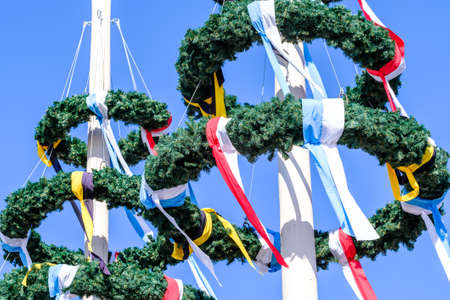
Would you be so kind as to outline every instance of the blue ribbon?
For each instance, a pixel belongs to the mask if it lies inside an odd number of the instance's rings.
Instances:
[[[281,251],[281,242],[280,233],[278,232],[273,231],[267,228],[266,227],[267,232],[272,235],[274,239],[273,243],[275,247],[276,247],[278,251]],[[269,266],[268,272],[273,273],[278,271],[281,270],[281,266],[277,261],[274,255],[272,253],[272,258],[270,263]]]
[[[10,252],[18,252],[22,263],[25,266],[29,269],[31,268],[31,265],[28,264],[25,253],[24,252],[21,247],[17,247],[4,243],[2,243],[2,248],[7,251]]]
[[[440,213],[438,207],[444,200],[447,193],[446,191],[440,198],[431,200],[429,199],[424,199],[419,197],[404,203],[412,205],[428,210],[432,212],[433,219],[436,232],[440,240],[442,241],[448,255],[450,258],[450,244],[447,230],[444,224]],[[405,192],[404,188],[402,192]]]
[[[258,0],[248,5],[248,10],[253,26],[261,37],[264,46],[268,57],[273,69],[278,82],[285,96],[290,93],[290,91],[286,79],[281,69],[277,59],[275,55],[273,47],[270,41],[265,32],[263,24],[261,20],[262,16]]]
[[[59,299],[62,292],[61,287],[59,287],[59,281],[58,276],[62,266],[60,263],[59,265],[53,266],[50,267],[48,273],[48,284],[50,297],[56,297],[56,300],[58,300]]]
[[[304,49],[304,54],[306,65],[311,77],[316,84],[320,87],[325,94],[326,95],[322,96],[322,93],[311,84],[309,84],[310,87],[313,94],[313,98],[316,99],[321,99],[325,97],[327,97],[325,88],[319,72],[311,57],[308,47],[306,43],[303,43]]]
[[[109,141],[105,131],[103,120],[103,116],[97,104],[96,98],[96,94],[92,94],[87,97],[86,100],[87,105],[91,111],[95,114],[100,124],[109,155],[111,164],[116,170],[123,174],[123,170],[120,165],[117,155]],[[146,234],[144,230],[139,223],[136,217],[136,211],[124,207],[125,212],[128,219],[134,229],[141,239],[146,240]]]
[[[152,198],[152,196],[149,192],[145,187],[146,184],[145,179],[145,173],[143,173],[141,177],[140,195],[140,199],[141,203],[145,206],[146,209],[152,209],[156,207],[156,205]],[[183,205],[184,204],[184,200],[186,196],[186,190],[185,190],[173,198],[167,199],[160,199],[160,203],[162,207],[166,208],[175,207],[179,207]],[[191,198],[192,200],[192,195]],[[195,195],[194,198],[195,200]]]

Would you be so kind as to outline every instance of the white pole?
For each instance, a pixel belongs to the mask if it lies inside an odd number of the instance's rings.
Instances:
[[[89,93],[91,94],[104,92],[110,90],[110,28],[111,0],[92,0],[91,46],[91,50],[89,82]],[[88,125],[88,146],[87,171],[98,170],[109,166],[109,155],[103,137],[99,122],[94,116],[91,116]],[[92,244],[93,251],[98,255],[106,262],[108,261],[108,235],[109,219],[107,206],[105,202],[94,201],[93,202],[93,212],[94,234]]]
[[[289,159],[285,160],[278,153],[278,171],[280,214],[281,252],[290,267],[282,269],[282,294],[283,300],[318,300],[317,289],[315,243],[314,235],[310,169],[310,159],[308,150],[295,146],[289,154]],[[282,70],[286,76],[291,92],[297,99],[306,97],[305,79],[291,66],[286,66],[285,60],[279,60]],[[283,42],[283,48],[296,61],[296,65],[304,68],[303,44],[300,42],[296,45]],[[282,100],[284,95],[275,79],[275,94]]]

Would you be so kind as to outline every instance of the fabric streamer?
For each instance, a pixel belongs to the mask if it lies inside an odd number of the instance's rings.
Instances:
[[[344,128],[344,105],[342,99],[327,99],[318,100],[312,99],[303,99],[302,102],[304,146],[312,153],[314,163],[318,171],[323,184],[339,220],[340,224],[345,233],[355,237],[359,240],[370,240],[379,239],[378,235],[368,220],[355,201],[348,188],[344,168],[337,147],[337,142],[341,136]]]
[[[191,105],[200,109],[202,116],[207,117],[226,117],[226,109],[224,101],[224,89],[223,85],[225,80],[222,72],[221,68],[216,72],[214,72],[211,79],[212,83],[212,87],[210,91],[210,97],[200,102],[196,103],[184,98],[188,105]]]
[[[153,203],[177,230],[185,237],[193,251],[200,260],[205,266],[212,274],[220,285],[221,284],[216,275],[214,269],[212,262],[208,255],[204,253],[178,225],[175,219],[166,212],[161,203],[159,198],[159,194],[154,192],[147,183],[145,179],[145,171],[143,175],[142,173],[140,196],[141,203]]]
[[[330,250],[341,266],[345,277],[359,300],[376,300],[377,298],[365,274],[359,261],[355,260],[356,250],[351,236],[348,235],[341,229],[329,232],[329,246]]]
[[[394,58],[381,68],[378,70],[367,69],[367,71],[376,81],[382,82],[391,107],[392,111],[397,111],[398,108],[401,114],[407,116],[407,115],[389,84],[389,80],[393,79],[400,75],[406,69],[405,56],[405,45],[403,40],[391,30],[385,26],[373,11],[365,0],[357,0],[366,19],[372,22],[376,25],[388,31],[390,38],[395,42],[395,53]]]
[[[156,144],[154,140],[154,137],[158,137],[168,132],[172,122],[172,116],[170,116],[166,125],[161,128],[153,130],[148,130],[142,127],[141,128],[141,139],[142,141],[146,146],[150,154],[154,155],[158,155],[157,151],[155,149]]]
[[[294,62],[293,58],[283,50],[282,45],[281,37],[276,24],[275,16],[274,1],[271,0],[267,1],[257,1],[250,3],[247,7],[253,26],[261,37],[268,57],[273,69],[278,82],[285,96],[290,93],[290,91],[284,75],[281,69],[276,56],[284,59],[298,72],[306,79],[310,82],[310,84],[324,96],[325,96],[325,92],[311,77],[307,69],[300,69]]]
[[[182,300],[183,296],[183,285],[182,281],[178,279],[174,279],[166,275],[164,275],[164,277],[167,282],[167,287],[164,295],[163,300]]]
[[[419,197],[407,202],[401,202],[402,209],[406,212],[414,215],[421,216],[425,224],[430,237],[449,281],[450,281],[450,244],[447,229],[443,223],[439,209],[443,204],[446,194],[445,192],[440,198],[432,200],[428,199],[423,199]],[[429,218],[428,214],[432,214],[433,222]]]
[[[276,272],[281,270],[281,265],[277,262],[275,257],[271,251],[271,250],[265,241],[259,236],[259,240],[261,244],[261,247],[256,257],[255,263],[258,269],[261,274],[269,272],[270,273]],[[281,246],[280,233],[267,229],[267,231],[270,235],[271,240],[280,252]]]
[[[38,140],[37,142],[37,153],[40,159],[47,167],[51,167],[52,165],[52,161],[46,156],[46,152],[49,152],[49,147],[47,146],[42,146]],[[53,143],[51,146],[54,149],[52,150],[56,149],[59,144],[60,144],[61,140],[57,140],[59,141]]]
[[[71,185],[72,191],[80,202],[81,206],[81,213],[83,222],[83,226],[87,240],[88,241],[87,246],[90,258],[93,259],[98,260],[100,265],[99,265],[101,269],[106,276],[111,274],[108,269],[106,264],[101,257],[94,253],[92,246],[94,226],[93,223],[93,214],[88,203],[92,201],[94,194],[93,174],[91,173],[79,171],[76,171],[71,173]]]
[[[60,265],[50,266],[48,274],[48,284],[50,297],[56,297],[55,300],[67,300],[78,296],[72,294],[68,291],[64,292],[64,290],[68,288],[72,283],[79,268],[79,266],[72,266],[64,264],[58,264]]]
[[[424,167],[434,160],[435,154],[435,146],[430,144],[429,144],[426,149],[420,164],[412,164],[408,166],[401,166],[397,168],[397,169],[405,174],[410,185],[413,189],[408,193],[401,196],[399,184],[400,186],[399,180],[397,174],[394,170],[389,163],[386,164],[388,172],[390,182],[393,193],[396,200],[404,202],[405,201],[409,201],[419,196],[420,188],[413,174],[415,172],[421,168]]]
[[[32,261],[31,258],[27,249],[27,245],[30,234],[30,231],[28,234],[26,238],[10,238],[6,236],[2,233],[0,231],[0,239],[2,243],[2,248],[7,251],[10,252],[18,252],[21,259],[22,264],[29,269],[30,269],[32,265]]]
[[[270,240],[265,229],[247,198],[244,192],[243,186],[239,170],[237,157],[238,153],[232,144],[226,132],[226,125],[230,119],[218,117],[208,121],[206,129],[207,140],[211,148],[217,165],[222,176],[243,210],[251,224],[266,242],[274,254],[278,262],[283,266],[288,267],[288,266],[279,252]]]
[[[114,168],[121,173],[125,172],[125,175],[132,176],[133,174],[123,157],[112,130],[108,116],[108,109],[105,103],[106,93],[99,94],[92,94],[87,97],[86,101],[88,106],[95,114],[100,123],[105,143],[107,147],[111,162]],[[143,241],[147,243],[149,241],[148,236],[153,236],[153,232],[145,222],[145,220],[134,211],[124,208],[124,209],[129,220],[134,229]]]
[[[192,273],[193,273],[194,277],[199,288],[201,290],[207,294],[209,296],[215,298],[213,299],[217,299],[217,298],[211,286],[201,270],[193,256],[189,256],[187,260]]]
[[[42,269],[42,267],[47,265],[50,266],[54,266],[57,264],[46,262],[42,263],[33,264],[28,270],[22,281],[22,285],[25,287],[27,287],[27,280],[30,273],[34,270],[38,270]]]

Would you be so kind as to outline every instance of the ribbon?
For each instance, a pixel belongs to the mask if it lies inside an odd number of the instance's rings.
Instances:
[[[167,287],[164,295],[163,300],[182,300],[183,296],[183,284],[181,280],[177,279],[170,278],[169,276],[164,275],[164,277],[167,282]]]
[[[161,203],[159,198],[159,194],[154,192],[146,182],[145,179],[145,170],[143,175],[142,173],[141,186],[140,195],[142,203],[146,203],[153,202],[154,204],[169,221],[186,239],[193,250],[193,251],[201,261],[213,275],[219,284],[221,284],[216,275],[214,269],[212,262],[208,255],[205,254],[178,225],[175,219],[166,212]],[[145,197],[145,199],[142,198]]]
[[[355,201],[348,188],[344,168],[337,147],[337,142],[342,134],[344,126],[344,107],[342,99],[327,99],[322,100],[308,99],[302,99],[303,127],[303,132],[305,143],[304,147],[308,149],[312,154],[314,163],[319,173],[322,182],[340,223],[340,225],[347,234],[354,236],[359,240],[370,240],[379,239],[378,235],[368,220]]]
[[[237,158],[238,153],[232,144],[227,134],[225,126],[230,119],[218,117],[208,121],[206,129],[207,140],[210,146],[218,168],[222,176],[243,210],[251,224],[266,242],[274,254],[278,262],[283,266],[288,267],[288,266],[279,252],[270,240],[265,229],[247,198],[244,192],[242,181],[240,175]]]
[[[359,261],[355,260],[356,250],[351,236],[348,235],[341,229],[329,232],[329,248],[335,258],[337,258],[342,268],[345,278],[352,288],[359,300],[376,300],[377,298],[365,274]]]
[[[152,195],[157,195],[162,207],[166,208],[175,207],[179,207],[184,204],[184,200],[186,196],[186,183],[172,188],[168,188],[154,191],[149,187],[145,179],[145,172],[141,177],[140,196],[140,200],[146,209],[152,209],[156,207],[156,204],[153,199],[155,197]]]
[[[154,155],[158,155],[157,151],[155,149],[156,144],[154,140],[154,137],[158,137],[162,135],[167,133],[169,129],[172,122],[172,115],[168,120],[166,125],[158,129],[150,130],[145,129],[141,126],[141,139],[142,141],[146,146],[150,154]]]
[[[211,286],[199,267],[196,261],[193,256],[189,256],[187,260],[190,268],[193,274],[197,284],[199,288],[209,296],[215,298],[213,299],[217,299],[217,298]]]
[[[399,109],[402,115],[407,115],[389,84],[389,81],[397,77],[406,69],[405,56],[405,46],[404,41],[391,30],[385,26],[373,11],[365,0],[357,0],[366,19],[372,22],[376,25],[388,31],[390,38],[395,42],[395,53],[394,58],[381,68],[378,70],[367,69],[367,72],[375,79],[380,82],[382,82],[390,104],[392,111]]]
[[[449,281],[450,281],[450,244],[447,229],[443,223],[439,209],[443,204],[446,194],[445,192],[440,198],[432,200],[428,199],[423,199],[419,197],[407,202],[401,202],[402,209],[408,213],[421,216],[425,224],[430,237]],[[433,222],[429,218],[428,214],[432,214]]]
[[[259,240],[261,244],[261,247],[256,257],[255,263],[260,273],[267,273],[267,272],[271,273],[279,271],[281,269],[281,265],[277,262],[275,257],[267,244],[263,239],[259,237]],[[271,236],[269,237],[279,251],[281,250],[281,244],[280,233],[267,229],[267,231]]]
[[[121,173],[125,172],[127,176],[134,176],[123,157],[112,130],[110,124],[108,117],[108,109],[105,103],[106,93],[102,93],[89,95],[86,100],[88,106],[96,115],[100,123],[105,143],[107,147],[111,162],[114,168]],[[145,220],[134,211],[124,208],[128,219],[136,232],[144,242],[149,242],[148,235],[153,236],[153,232],[145,222]]]
[[[37,153],[40,159],[47,167],[51,167],[52,165],[52,161],[48,159],[46,155],[46,151],[50,149],[48,148],[50,147],[41,145],[39,141],[37,141]],[[51,147],[52,147],[53,150],[57,148],[61,141],[61,139],[53,143]]]
[[[324,96],[325,96],[325,92],[311,77],[308,70],[298,68],[292,56],[284,50],[283,51],[281,37],[276,24],[275,16],[274,1],[270,0],[271,1],[257,1],[250,3],[247,7],[253,26],[261,37],[268,57],[273,69],[278,82],[285,96],[290,93],[290,91],[286,79],[280,67],[276,56],[283,59],[295,69],[299,73],[310,82],[310,84]]]
[[[106,276],[111,274],[108,269],[106,264],[101,257],[94,253],[92,246],[94,226],[93,223],[93,213],[90,208],[87,202],[91,202],[94,197],[94,193],[93,174],[91,173],[79,171],[76,171],[71,173],[71,185],[72,191],[80,202],[81,206],[81,212],[83,224],[83,228],[88,242],[87,245],[89,256],[92,259],[98,260],[100,268]]]
[[[27,287],[27,281],[28,277],[31,272],[31,271],[36,270],[40,270],[43,266],[47,265],[50,266],[54,266],[57,264],[46,262],[45,263],[41,263],[33,264],[28,270],[22,281],[22,285],[26,287]]]
[[[2,248],[7,251],[10,252],[18,252],[21,259],[23,265],[30,269],[32,265],[32,261],[27,249],[27,243],[30,235],[30,231],[28,234],[26,238],[10,238],[6,236],[2,233],[0,231],[0,239],[2,243]]]
[[[395,171],[389,163],[386,164],[388,172],[390,182],[394,197],[396,200],[404,202],[405,201],[409,201],[417,197],[420,192],[420,188],[413,174],[415,172],[429,163],[432,162],[435,155],[435,147],[431,144],[427,146],[427,147],[423,156],[420,164],[412,164],[408,166],[401,166],[396,169],[406,174],[409,183],[413,190],[408,193],[401,196],[399,182],[397,175]]]
[[[78,296],[69,293],[71,292],[69,291],[64,292],[64,290],[68,288],[72,283],[77,272],[80,266],[72,266],[64,264],[58,264],[60,265],[50,266],[48,274],[48,281],[49,293],[50,297],[56,297],[55,300],[67,300]]]
[[[220,67],[219,70],[213,73],[211,80],[213,84],[211,90],[209,91],[210,97],[198,103],[187,100],[189,99],[184,98],[188,105],[191,105],[200,109],[202,116],[207,117],[226,117],[226,109],[224,101],[224,94],[225,96],[223,85],[225,80],[222,71]]]

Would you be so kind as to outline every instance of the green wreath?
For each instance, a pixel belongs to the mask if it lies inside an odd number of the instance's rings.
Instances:
[[[70,290],[73,294],[92,295],[107,298],[128,298],[132,295],[152,299],[161,299],[167,285],[161,276],[166,267],[179,262],[170,257],[173,247],[171,239],[181,243],[185,240],[157,210],[146,210],[139,201],[139,176],[128,177],[110,169],[94,172],[94,191],[96,200],[107,202],[109,208],[122,206],[135,209],[158,228],[159,236],[141,249],[134,247],[121,252],[116,262],[107,266],[113,275],[105,277],[94,262],[86,262],[82,250],[71,251],[66,248],[44,244],[34,230],[27,245],[31,258],[37,262],[51,262],[81,265]],[[394,167],[420,162],[430,133],[412,118],[404,119],[397,114],[383,111],[385,95],[381,86],[365,73],[356,79],[356,88],[346,88],[349,101],[345,108],[345,129],[339,143],[348,147],[361,149],[378,158],[380,164],[389,163]],[[363,67],[377,68],[385,64],[393,55],[393,45],[385,31],[366,21],[360,15],[354,16],[343,7],[330,8],[315,1],[298,1],[278,0],[276,4],[277,22],[284,37],[291,42],[301,39],[307,41],[317,38],[325,38],[330,46],[337,47]],[[218,70],[225,61],[235,59],[235,54],[251,47],[259,38],[251,25],[247,12],[248,0],[226,2],[220,15],[212,15],[203,28],[188,31],[180,49],[180,55],[176,66],[180,76],[180,90],[186,98],[192,97],[197,83],[202,83],[192,100],[197,103],[207,95],[210,74]],[[227,126],[228,133],[237,150],[252,162],[261,154],[280,152],[285,154],[295,145],[303,145],[301,103],[289,96],[283,103],[277,99],[254,106],[236,104],[236,97],[226,96],[226,103],[231,120]],[[154,189],[173,187],[198,178],[201,172],[209,170],[216,165],[205,136],[207,119],[189,120],[186,128],[181,128],[170,135],[161,137],[157,146],[158,156],[149,156],[145,166],[147,183]],[[29,229],[36,229],[49,212],[62,209],[63,202],[74,197],[70,188],[70,174],[60,172],[51,179],[43,179],[9,195],[6,200],[8,206],[0,213],[0,230],[9,237],[25,237]],[[67,136],[70,129],[87,120],[90,114],[85,102],[85,96],[76,96],[50,106],[36,130],[36,139],[43,145],[50,145],[59,139],[63,140],[56,150],[58,157],[68,164],[85,166],[87,146],[81,140]],[[419,217],[403,213],[397,201],[379,210],[369,219],[380,235],[380,240],[356,243],[358,256],[374,259],[378,254],[391,250],[397,250],[402,243],[410,249],[425,227]],[[165,105],[149,99],[145,95],[136,93],[111,92],[106,100],[110,115],[114,119],[137,124],[151,130],[163,126],[170,116]],[[449,174],[446,166],[448,153],[438,147],[433,164],[416,172],[415,176],[420,186],[420,198],[437,199],[450,187]],[[23,288],[20,283],[26,271],[23,267],[7,274],[0,284],[1,296],[8,298],[47,298],[47,268],[31,272],[29,279],[29,288]],[[213,235],[201,247],[213,260],[244,261],[241,252],[229,238],[225,230],[213,215]],[[181,224],[189,236],[200,227],[200,210],[187,199],[182,207],[166,209]],[[123,155],[129,164],[135,164],[147,157],[147,150],[140,140],[139,133],[135,131],[119,142]],[[329,250],[326,233],[316,232],[317,266],[325,270],[329,262],[334,260]],[[256,256],[261,246],[253,229],[245,225],[236,229],[252,259]],[[188,286],[183,299],[208,299],[203,293]],[[7,259],[20,266],[19,257],[12,252]],[[397,79],[390,82],[395,90],[401,82]],[[190,106],[190,113],[199,116]]]

